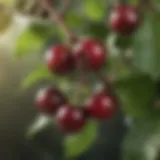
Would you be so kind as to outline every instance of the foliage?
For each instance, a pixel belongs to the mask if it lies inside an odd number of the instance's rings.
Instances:
[[[78,3],[80,10],[76,9],[72,6],[65,16],[65,22],[67,26],[74,30],[75,33],[80,33],[89,36],[95,37],[106,41],[106,45],[110,51],[110,58],[109,65],[104,68],[104,73],[110,73],[116,76],[116,85],[115,83],[116,92],[121,102],[124,113],[134,118],[135,122],[130,132],[126,138],[124,143],[123,154],[123,160],[129,160],[135,159],[138,160],[157,160],[157,156],[160,147],[159,138],[160,133],[159,124],[159,119],[160,111],[155,107],[153,102],[156,98],[156,81],[159,81],[160,73],[159,67],[160,65],[160,44],[159,46],[160,29],[159,12],[147,12],[138,31],[130,38],[126,37],[114,36],[111,42],[113,35],[106,26],[106,21],[104,24],[109,7],[108,1],[104,0],[81,0],[83,1],[74,3]],[[59,42],[59,40],[66,41],[61,29],[56,26],[56,25],[44,20],[36,20],[19,36],[16,42],[16,46],[14,55],[20,57],[34,53],[43,53],[44,49],[52,44]],[[72,136],[66,136],[64,142],[64,147],[67,158],[71,158],[76,157],[86,151],[91,147],[97,136],[97,125],[94,121],[88,123],[82,132]],[[64,91],[76,76],[71,74],[71,78],[60,80],[57,75],[51,75],[45,67],[41,66],[29,74],[23,82],[22,87],[26,88],[30,87],[43,80],[53,81],[57,84],[61,84],[61,87]],[[40,121],[43,119],[45,123],[39,123],[39,120],[32,126],[29,132],[29,136],[36,136],[36,133],[48,126],[49,120],[41,117]],[[129,66],[124,63],[121,58],[122,57],[121,52],[130,49],[133,53],[133,59]],[[6,21],[0,21],[0,30],[6,28],[12,20],[13,13],[10,13],[9,17],[5,14],[1,14],[1,19]],[[0,2],[4,3],[9,6],[15,2],[13,0],[1,1]],[[129,0],[128,2],[132,4],[137,4],[138,0]],[[148,152],[151,148],[153,152],[153,156]],[[78,87],[77,84],[72,83],[72,87]],[[112,45],[107,45],[109,41]],[[114,50],[118,51],[118,56]]]
[[[25,88],[25,89],[30,87],[36,84],[38,80],[39,81],[47,79],[48,80],[54,79],[53,76],[54,75],[52,75],[48,72],[47,68],[43,66],[44,67],[38,67],[38,69],[37,69],[32,72],[26,77],[22,83],[22,87]]]
[[[98,20],[98,21],[104,18],[105,15],[106,1],[102,0],[101,1],[100,3],[99,0],[93,0],[95,1],[89,0],[83,0],[84,2],[83,1],[84,5],[84,8],[85,12],[89,19],[94,20]]]
[[[95,140],[97,136],[97,123],[92,121],[89,121],[87,125],[85,127],[81,133],[76,134],[78,135],[73,135],[66,137],[64,144],[65,146],[65,153],[66,157],[71,158],[75,157],[80,154],[86,151],[87,151],[90,146],[91,145],[92,145]],[[76,146],[78,147],[75,147]]]
[[[158,14],[148,13],[147,14],[145,17],[145,19],[141,27],[134,37],[133,48],[134,53],[135,64],[139,70],[151,74],[152,77],[155,78],[159,77],[160,72],[159,71],[159,53],[160,49],[159,44],[159,36],[160,32],[159,31],[160,23],[158,20],[159,16]]]
[[[45,43],[46,39],[49,39],[53,34],[55,30],[54,31],[54,27],[49,24],[31,24],[27,30],[26,30],[21,34],[16,42],[16,46],[15,55],[19,57],[20,56],[22,56],[26,54],[36,52],[40,52],[43,48],[43,44]]]
[[[159,139],[160,133],[159,135],[160,130],[159,125],[160,121],[156,119],[148,119],[142,120],[144,119],[137,119],[139,120],[135,120],[134,124],[131,129],[125,140],[123,147],[123,159],[126,160],[130,160],[134,159],[139,160],[145,159],[143,160],[155,160],[159,159],[159,151],[160,143]]]

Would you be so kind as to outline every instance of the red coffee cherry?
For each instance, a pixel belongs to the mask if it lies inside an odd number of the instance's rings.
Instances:
[[[102,68],[106,61],[107,53],[107,51],[105,47],[102,43],[97,40],[92,39],[88,39],[83,41],[75,47],[78,47],[75,50],[75,57],[77,64],[80,63],[84,69],[86,68],[92,70],[98,70]]]
[[[85,117],[82,111],[79,109],[69,105],[65,105],[63,106],[58,110],[56,118],[57,122],[58,125],[63,132],[67,132],[72,133],[77,132],[81,130],[85,123]]]
[[[100,119],[107,119],[111,117],[113,117],[111,116],[115,113],[117,106],[116,99],[111,94],[103,92],[104,93],[99,93],[94,96],[90,99],[88,101],[85,106],[85,109],[88,114],[89,115],[93,117],[93,118]]]
[[[59,74],[66,73],[70,71],[74,68],[74,61],[70,50],[67,46],[63,45],[56,45],[52,47],[51,47],[48,52],[47,52],[45,56],[48,67],[48,69],[52,72]]]
[[[111,13],[109,17],[109,25],[112,30],[122,35],[129,35],[133,33],[138,27],[140,23],[140,15],[135,7],[128,5],[120,5],[116,7]]]
[[[45,87],[47,88],[40,89],[37,93],[35,101],[35,103],[39,111],[49,115],[55,114],[57,110],[61,105],[66,104],[67,101],[63,94],[57,89],[53,87]]]

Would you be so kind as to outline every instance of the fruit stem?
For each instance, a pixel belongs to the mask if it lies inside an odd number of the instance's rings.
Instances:
[[[74,43],[77,41],[77,36],[74,35],[72,31],[68,28],[64,22],[64,18],[63,17],[61,12],[61,14],[57,12],[57,10],[53,7],[52,6],[49,2],[49,0],[41,0],[41,7],[43,7],[43,9],[47,11],[50,16],[50,19],[60,26],[63,31],[68,39],[69,39],[69,42]],[[69,0],[67,4],[67,1],[64,8],[65,8],[65,11],[68,7],[69,3]]]
[[[79,58],[78,63],[77,61],[77,66],[76,66],[78,71],[79,71],[81,77],[80,78],[80,82],[84,85],[88,85],[89,83],[88,78],[88,74],[87,74],[89,71],[88,61],[86,56],[82,54]]]
[[[104,84],[105,88],[105,90],[110,91],[112,94],[114,90],[113,87],[113,79],[112,78],[108,76],[106,77],[103,75],[101,74],[103,73],[97,72],[97,75]]]

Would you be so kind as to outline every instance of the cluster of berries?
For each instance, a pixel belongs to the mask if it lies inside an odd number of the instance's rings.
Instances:
[[[68,101],[66,98],[57,88],[53,87],[47,87],[43,89],[42,89],[37,93],[36,100],[36,105],[40,111],[48,115],[55,115],[56,117],[56,121],[58,125],[63,132],[66,132],[73,133],[81,130],[85,124],[87,118],[91,118],[90,117],[101,120],[110,118],[114,113],[115,113],[117,104],[116,99],[112,94],[105,92],[107,91],[102,91],[95,94],[81,107],[77,107],[68,103]]]
[[[54,87],[47,87],[38,91],[36,98],[36,105],[39,110],[40,111],[48,115],[56,115],[56,122],[62,131],[72,133],[77,132],[81,130],[85,124],[87,118],[94,118],[99,120],[106,119],[110,118],[115,112],[117,107],[117,101],[115,96],[105,89],[103,91],[96,93],[85,103],[81,107],[77,107],[73,105],[69,104],[68,100],[63,94],[60,90]],[[90,70],[96,72],[102,68],[106,62],[108,58],[107,50],[104,44],[98,40],[90,39],[85,39],[76,46],[72,47],[77,49],[71,49],[67,46],[62,44],[52,46],[46,54],[45,58],[49,71],[59,75],[66,74],[73,71],[77,69],[86,70]],[[126,5],[121,5],[116,7],[116,9],[111,12],[109,19],[109,25],[111,29],[119,34],[124,35],[130,35],[139,25],[140,20],[139,17],[140,17],[137,11],[134,7]]]

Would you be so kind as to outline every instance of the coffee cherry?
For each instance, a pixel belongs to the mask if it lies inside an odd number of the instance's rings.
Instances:
[[[137,10],[133,6],[125,5],[120,5],[116,7],[111,13],[109,19],[109,25],[112,30],[122,35],[129,35],[133,33],[138,27],[140,22],[140,16]]]
[[[57,89],[53,87],[45,87],[47,88],[40,89],[37,94],[36,96],[35,103],[39,111],[49,115],[55,114],[57,110],[61,105],[66,104],[66,100],[67,101],[63,94]]]
[[[47,62],[48,68],[51,72],[58,73],[58,74],[65,73],[66,73],[72,70],[73,68],[74,61],[70,50],[67,46],[61,45],[56,45],[52,47],[51,48],[46,54],[45,57]]]
[[[107,119],[109,118],[115,113],[116,109],[116,101],[114,97],[110,94],[103,92],[105,93],[99,93],[97,94],[86,103],[85,107],[86,113],[87,111],[89,115],[95,118],[100,119]]]
[[[72,133],[77,132],[81,130],[85,123],[85,117],[82,111],[79,109],[69,105],[65,105],[63,106],[58,110],[56,118],[57,122],[58,125],[63,132]]]
[[[86,40],[85,39],[82,43],[77,45],[78,46],[75,50],[75,57],[77,64],[81,64],[83,68],[85,68],[93,70],[98,70],[102,68],[105,63],[107,54],[105,46],[100,42],[96,40],[90,39]]]

